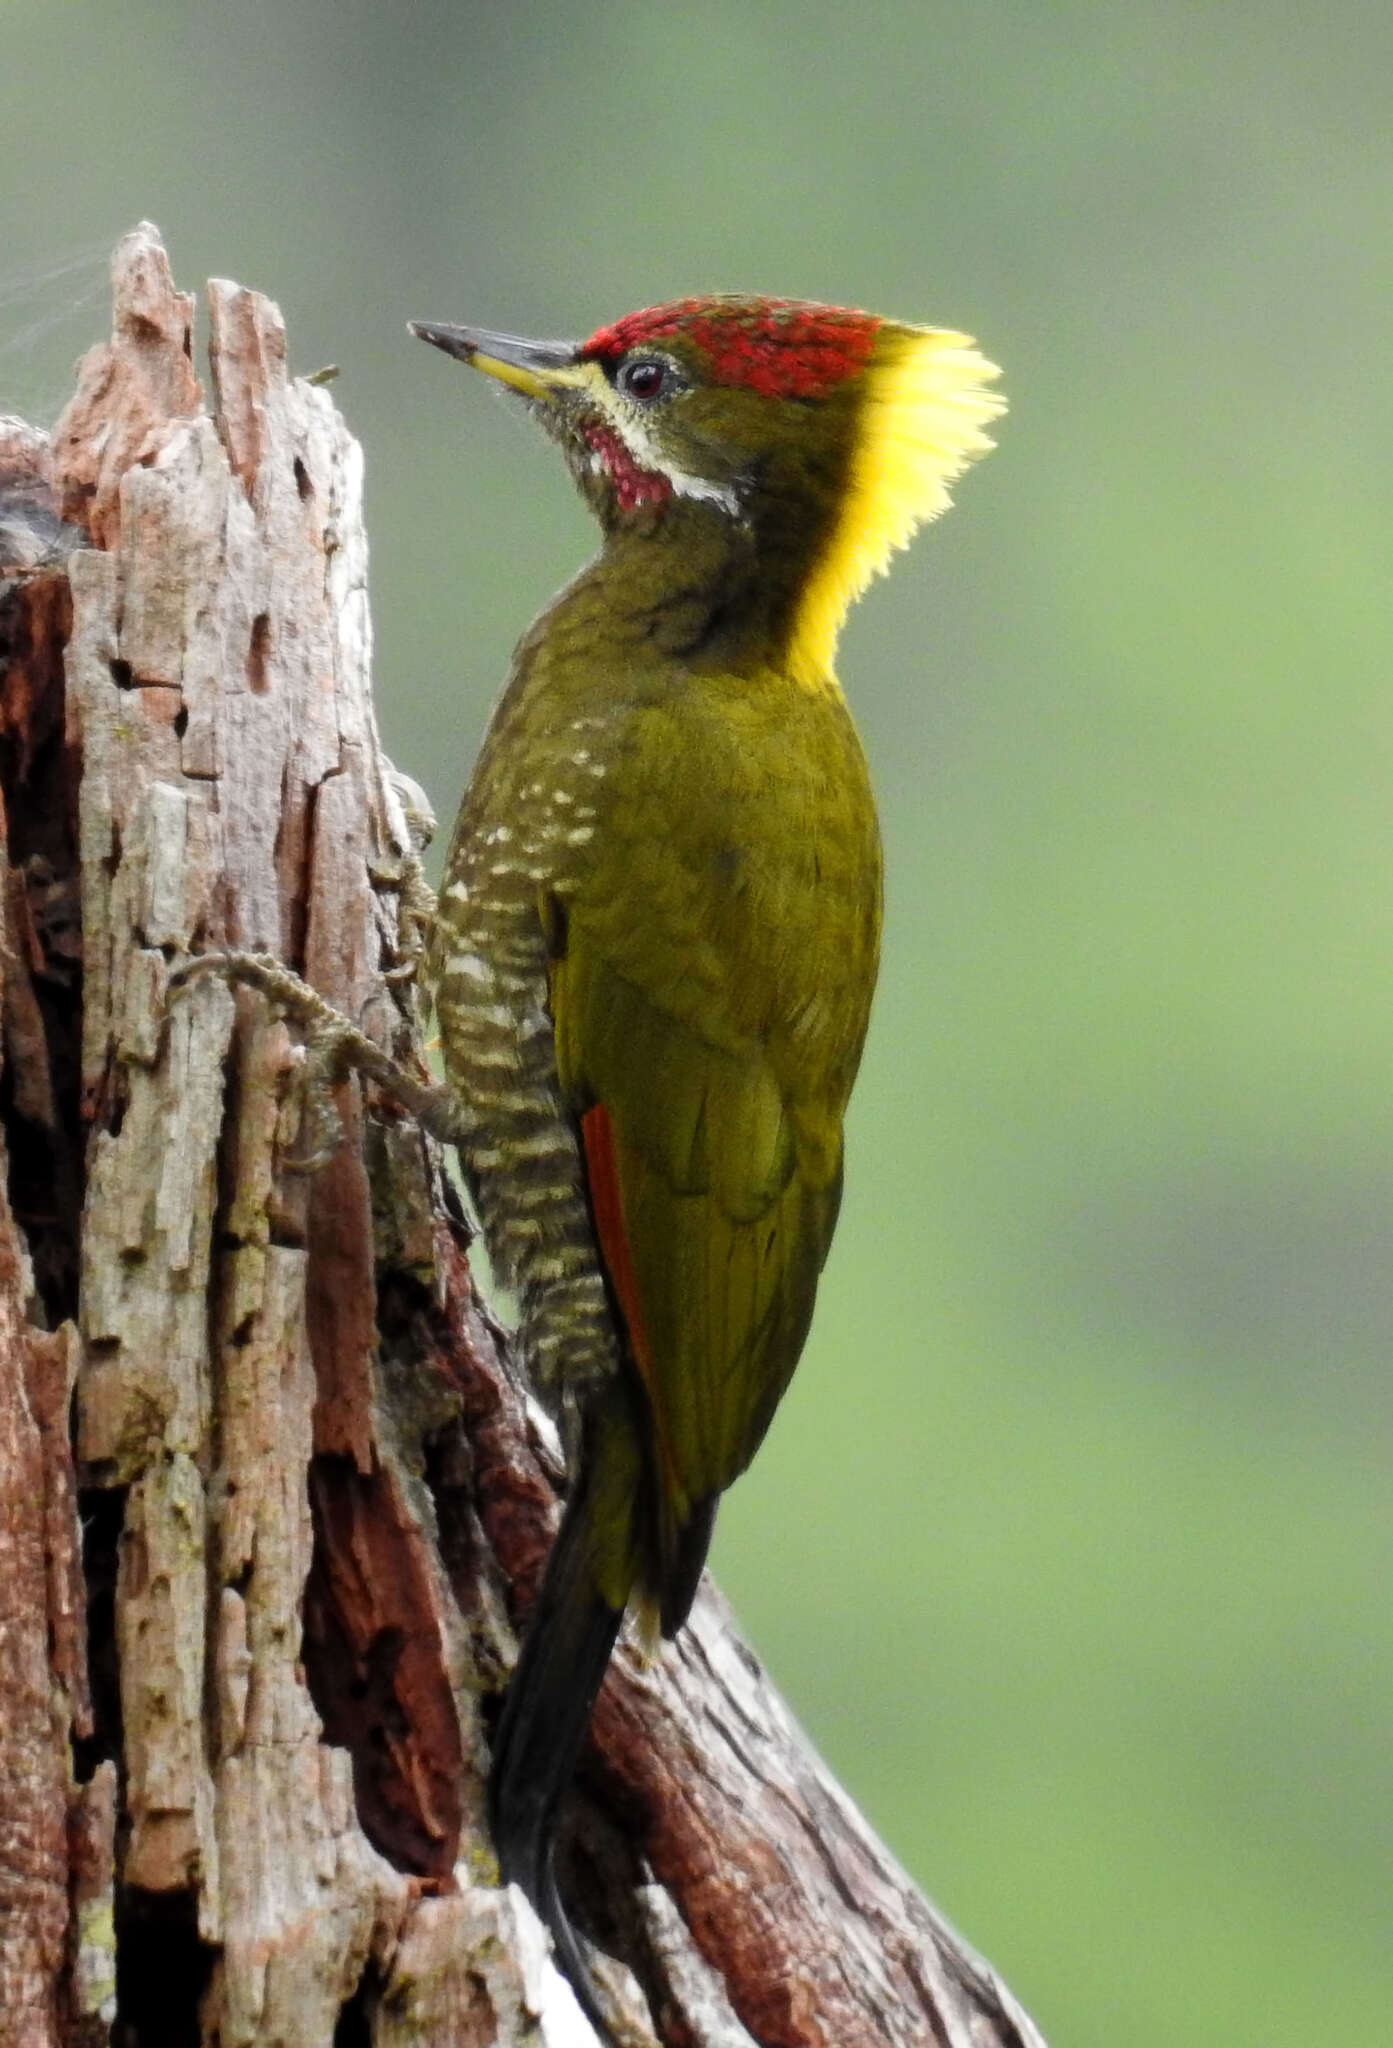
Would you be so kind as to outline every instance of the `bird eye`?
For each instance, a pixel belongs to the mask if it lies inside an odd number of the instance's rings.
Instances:
[[[650,403],[666,393],[673,381],[672,373],[668,364],[661,357],[641,356],[623,362],[616,375],[616,386],[622,394],[641,403]]]

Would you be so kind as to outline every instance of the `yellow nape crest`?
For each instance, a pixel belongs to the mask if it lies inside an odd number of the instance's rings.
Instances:
[[[1006,410],[1006,399],[987,387],[1000,373],[964,335],[886,322],[868,367],[845,493],[835,527],[804,588],[789,649],[789,666],[797,679],[813,684],[831,676],[838,637],[849,607],[922,524],[939,516],[951,503],[949,487],[969,465],[995,445],[983,428]]]

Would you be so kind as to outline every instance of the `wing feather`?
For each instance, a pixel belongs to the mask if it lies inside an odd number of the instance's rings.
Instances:
[[[754,1047],[744,1059],[703,1040],[690,1024],[659,1011],[587,944],[582,921],[572,920],[566,959],[554,971],[552,998],[563,1088],[579,1110],[599,1244],[648,1397],[672,1523],[679,1526],[702,1500],[726,1487],[749,1461],[797,1360],[835,1213],[835,1182],[812,1147],[801,1148],[769,1063]]]
[[[670,692],[629,717],[605,783],[605,811],[579,871],[567,882],[549,974],[560,1090],[582,1133],[596,1232],[651,1427],[655,1553],[645,1571],[666,1628],[677,1624],[693,1586],[714,1499],[750,1462],[795,1365],[805,1337],[840,1198],[842,1117],[862,1044],[878,946],[880,853],[864,763],[841,699],[795,693],[774,675]]]

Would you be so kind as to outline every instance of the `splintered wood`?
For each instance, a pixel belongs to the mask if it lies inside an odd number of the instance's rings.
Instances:
[[[593,2039],[521,1894],[499,1892],[483,1814],[487,1701],[499,1693],[556,1518],[554,1454],[470,1288],[463,1227],[433,1146],[353,1077],[335,1091],[344,1140],[319,1174],[296,1173],[305,1054],[261,999],[206,975],[170,1001],[170,972],[192,955],[233,946],[278,955],[396,1058],[420,1062],[412,998],[388,972],[413,948],[418,824],[379,745],[373,714],[360,452],[325,392],[288,376],[284,329],[272,303],[224,281],[208,286],[210,403],[195,376],[193,299],[175,291],[158,233],[144,225],[117,247],[113,338],[89,354],[53,441],[0,422],[0,747],[6,1156],[0,1194],[0,2039],[39,2048],[186,2039],[226,2048],[585,2043]],[[629,1966],[600,1964],[620,2040],[727,2048],[1044,2048],[1012,1997],[916,1893],[811,1753],[708,1588],[685,1640],[647,1672],[623,1652],[604,1694],[563,1867],[583,1916]]]

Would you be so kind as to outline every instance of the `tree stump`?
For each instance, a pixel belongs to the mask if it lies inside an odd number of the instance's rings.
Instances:
[[[560,1452],[469,1278],[467,1225],[436,1148],[397,1107],[348,1077],[336,1091],[344,1138],[322,1172],[297,1172],[304,1052],[259,997],[204,976],[171,1003],[170,972],[192,954],[229,946],[277,954],[397,1058],[420,1063],[415,997],[399,971],[409,946],[417,819],[379,745],[373,714],[360,452],[324,390],[287,375],[284,329],[274,304],[222,280],[208,285],[211,411],[194,372],[193,299],[175,291],[157,231],[145,224],[116,249],[114,335],[88,355],[53,439],[0,422],[0,760],[4,1065],[0,1106],[0,2041],[24,2048],[576,2044],[593,2039],[521,1894],[499,1891],[483,1806],[490,1720],[556,1523]],[[1042,2038],[999,1980],[916,1892],[812,1753],[707,1583],[688,1631],[648,1670],[623,1647],[604,1690],[564,1846],[562,1880],[581,1922],[619,1962],[603,1970],[623,2040],[682,2048],[1043,2048]]]

